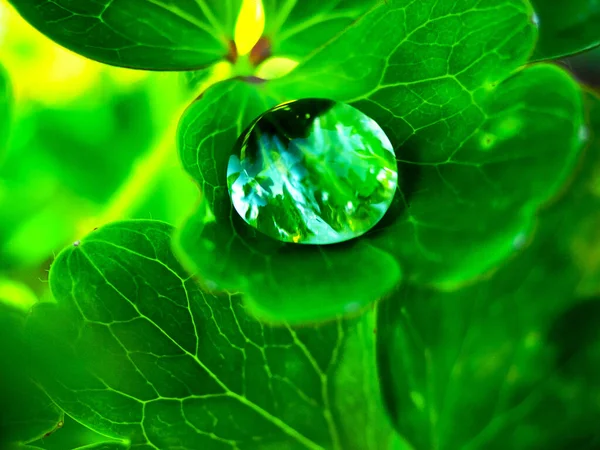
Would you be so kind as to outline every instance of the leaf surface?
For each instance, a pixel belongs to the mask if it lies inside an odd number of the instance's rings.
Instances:
[[[84,56],[105,63],[118,66],[152,70],[194,70],[221,60],[228,54],[236,18],[241,4],[241,0],[99,0],[95,1],[81,0],[10,0],[23,17],[41,32],[60,44]]]
[[[569,243],[568,250],[580,276],[577,292],[582,297],[592,297],[600,295],[600,100],[597,93],[589,93],[585,96],[589,119],[585,132],[590,142],[582,168],[583,174],[578,177],[579,182],[572,190],[571,196],[573,200],[566,210],[574,217],[581,219],[576,222],[577,229]]]
[[[171,226],[155,221],[127,221],[104,226],[60,254],[51,269],[50,284],[59,305],[39,305],[28,325],[46,368],[39,378],[46,391],[70,415],[93,430],[111,437],[130,440],[133,449],[261,448],[318,449],[324,448],[377,449],[392,436],[382,411],[376,378],[372,370],[374,363],[373,315],[347,322],[337,320],[321,327],[268,327],[249,316],[238,295],[206,295],[180,266],[171,250]],[[374,426],[356,428],[356,423],[366,422]],[[368,407],[354,411],[349,406],[358,404]]]
[[[351,103],[380,124],[393,143],[398,161],[400,186],[395,203],[376,231],[367,237],[375,245],[396,257],[407,278],[425,284],[456,285],[486,272],[511,254],[515,238],[530,231],[535,210],[556,193],[570,172],[584,144],[577,136],[583,121],[583,109],[578,86],[566,73],[552,66],[535,66],[509,76],[525,62],[533,46],[536,31],[530,21],[531,10],[523,2],[500,0],[483,2],[415,2],[393,1],[376,8],[326,46],[314,53],[289,75],[271,82],[270,88],[276,92],[285,92],[289,98],[326,97]],[[372,50],[367,58],[359,51],[367,42]]]
[[[378,2],[377,0],[263,0],[266,19],[264,34],[271,44],[271,50],[273,54],[300,60],[348,27]]]
[[[446,293],[407,284],[381,306],[378,315],[378,358],[385,400],[398,430],[416,449],[532,449],[596,448],[600,442],[597,424],[600,414],[600,376],[599,290],[594,293],[579,291],[586,274],[574,263],[574,244],[581,239],[581,228],[587,217],[597,217],[597,198],[589,188],[600,159],[598,145],[590,147],[576,179],[568,193],[540,215],[537,233],[529,247],[494,274],[488,281]],[[600,101],[593,99],[597,123]]]
[[[538,60],[545,59],[551,59],[566,56],[596,47],[600,44],[600,4],[594,0],[571,0],[563,2],[559,6],[552,0],[530,0],[536,13],[535,20],[539,28],[539,37],[533,58]]]
[[[441,141],[420,141],[418,134],[396,150],[401,172],[407,178],[396,207],[396,219],[371,238],[375,244],[393,254],[414,281],[441,286],[455,286],[486,272],[519,250],[520,242],[532,233],[536,210],[557,194],[572,172],[585,143],[578,134],[583,130],[583,107],[579,88],[568,74],[554,66],[539,65],[523,70],[501,84],[473,109],[473,122],[468,135],[461,137],[461,129],[468,121],[465,113],[433,128],[441,127],[446,138]],[[548,92],[548,86],[552,86],[552,93]]]

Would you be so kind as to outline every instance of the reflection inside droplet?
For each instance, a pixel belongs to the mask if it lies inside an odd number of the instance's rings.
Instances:
[[[355,108],[345,104],[323,99],[305,99],[278,105],[257,118],[240,137],[229,160],[227,175],[228,188],[235,209],[246,222],[265,234],[282,241],[306,244],[329,244],[345,241],[361,235],[372,228],[383,216],[391,204],[397,185],[397,165],[391,143],[377,123]]]

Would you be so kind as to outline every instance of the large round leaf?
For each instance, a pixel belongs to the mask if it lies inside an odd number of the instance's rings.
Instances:
[[[111,65],[152,70],[188,70],[197,69],[227,57],[241,0],[221,0],[217,1],[195,0],[56,0],[10,0],[20,14],[36,28],[58,43],[82,55]]]

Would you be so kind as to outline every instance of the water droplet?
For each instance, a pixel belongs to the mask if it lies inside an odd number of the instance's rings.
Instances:
[[[80,244],[80,240],[77,240],[73,242],[73,246],[78,247]]]
[[[392,202],[397,185],[397,164],[391,143],[377,123],[355,108],[345,104],[324,99],[302,99],[280,105],[262,114],[244,131],[233,150],[228,164],[227,177],[229,192],[235,209],[246,222],[263,233],[281,241],[305,244],[332,244],[352,239],[370,230],[383,216]]]
[[[539,24],[540,22],[539,17],[535,11],[531,17],[531,21],[535,26],[539,28]]]

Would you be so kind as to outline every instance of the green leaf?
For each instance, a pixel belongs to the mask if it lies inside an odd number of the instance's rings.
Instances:
[[[301,59],[322,45],[349,26],[357,19],[375,5],[379,1],[373,0],[263,0],[266,21],[264,35],[271,44],[271,54],[297,59]]]
[[[573,243],[579,240],[582,222],[598,211],[589,188],[600,159],[598,147],[590,147],[577,178],[567,194],[540,215],[538,228],[534,240],[524,252],[499,270],[487,281],[455,291],[444,293],[408,284],[380,306],[378,313],[378,360],[387,407],[399,432],[411,443],[414,449],[538,449],[597,448],[600,441],[597,424],[600,413],[600,321],[600,299],[595,295],[580,296],[577,291],[584,275],[573,259]],[[598,124],[600,102],[596,99],[594,123]]]
[[[104,226],[60,254],[51,268],[50,284],[58,305],[43,304],[34,309],[29,325],[32,341],[45,369],[36,375],[53,400],[72,417],[101,434],[129,441],[134,448],[188,449],[211,448],[310,449],[382,449],[394,437],[383,413],[374,369],[375,355],[372,313],[350,321],[336,320],[320,327],[276,328],[262,324],[248,315],[238,295],[206,295],[182,268],[171,251],[171,226],[155,221],[127,221]]]
[[[99,0],[95,1],[81,0],[10,0],[19,13],[37,29],[58,43],[86,57],[112,65],[151,70],[196,70],[225,58],[228,54],[236,18],[241,4],[241,0],[221,0],[217,1],[195,0],[176,1],[172,0]]]
[[[600,4],[595,0],[571,0],[561,3],[559,8],[554,0],[530,0],[536,13],[535,19],[539,27],[539,37],[533,58],[539,60],[556,58],[569,55],[593,48],[600,45]]]
[[[540,267],[540,254],[523,261],[500,273],[491,284],[446,294],[415,287],[405,287],[380,309],[380,367],[385,399],[398,431],[418,450],[433,449],[546,449],[589,448],[575,443],[598,438],[597,431],[600,362],[597,358],[600,340],[592,334],[600,325],[596,319],[600,302],[573,298],[574,283],[573,275],[564,273],[564,262],[547,250],[542,256],[552,260],[550,264]],[[581,327],[586,315],[592,319],[585,327],[591,337],[577,349],[572,341],[573,327]],[[580,322],[567,324],[573,314]],[[573,350],[581,352],[569,359]]]
[[[395,212],[397,219],[372,238],[375,244],[395,255],[412,280],[444,286],[455,286],[486,272],[514,253],[521,239],[532,234],[536,211],[558,192],[572,172],[584,143],[579,134],[583,128],[583,108],[579,87],[566,72],[554,66],[540,65],[523,70],[500,85],[473,109],[473,128],[469,127],[468,135],[462,135],[464,115],[432,127],[448,137],[440,142],[422,141],[417,134],[397,150],[401,171],[407,179]],[[435,139],[426,133],[422,139]],[[447,142],[457,140],[453,145]]]
[[[426,126],[447,120],[480,99],[488,89],[504,79],[526,62],[535,42],[536,30],[530,20],[533,11],[522,0],[487,0],[483,6],[475,0],[461,2],[428,0],[416,2],[408,0],[389,0],[372,9],[328,43],[311,54],[289,75],[271,82],[273,89],[291,98],[301,98],[309,96],[328,97],[354,102],[361,100],[387,110],[387,123],[395,130],[393,134],[399,138],[409,135],[410,126]]]
[[[189,263],[205,280],[225,289],[235,288],[249,293],[251,308],[269,320],[317,320],[381,298],[399,278],[398,264],[409,280],[446,287],[459,285],[489,271],[516,252],[516,244],[531,233],[536,210],[558,191],[573,168],[584,142],[578,136],[584,119],[579,86],[558,67],[540,65],[515,73],[527,60],[536,38],[529,7],[517,0],[495,0],[479,8],[476,3],[412,2],[398,0],[379,5],[304,61],[290,75],[262,84],[246,87],[239,80],[210,91],[185,114],[180,127],[180,153],[185,167],[199,183],[206,201],[184,229],[180,241]],[[355,242],[313,251],[266,241],[248,230],[232,210],[225,186],[226,161],[235,139],[249,121],[277,102],[307,97],[324,97],[351,103],[381,124],[394,145],[399,163],[400,187],[393,206],[376,229]],[[368,38],[370,54],[360,51]],[[384,275],[383,284],[367,277]],[[300,287],[316,286],[309,294]]]
[[[4,148],[6,144],[8,137],[11,122],[12,110],[11,106],[12,102],[12,92],[9,77],[4,68],[0,64],[0,161],[1,163]]]
[[[572,195],[576,200],[571,203],[567,210],[576,218],[582,218],[575,222],[577,229],[573,234],[573,238],[569,243],[568,249],[581,277],[577,289],[578,295],[590,297],[600,295],[600,100],[597,93],[588,94],[586,97],[589,117],[589,126],[585,129],[591,142],[586,154],[586,159],[582,164],[585,177],[581,175],[579,184],[573,188],[574,193]]]
[[[260,113],[279,102],[264,86],[235,80],[215,85],[187,110],[180,123],[179,138],[180,155],[186,169],[198,182],[204,198],[199,209],[183,228],[179,241],[193,271],[198,271],[209,286],[246,293],[248,304],[255,314],[267,320],[296,322],[328,319],[338,314],[356,311],[385,294],[399,281],[400,271],[394,260],[384,252],[358,241],[336,246],[298,246],[275,241],[247,225],[233,209],[227,189],[226,169],[231,149],[244,128]]]
[[[514,238],[530,232],[535,210],[555,194],[571,170],[583,143],[577,136],[583,120],[583,110],[578,86],[566,73],[553,66],[535,66],[522,71],[501,82],[526,61],[534,43],[535,30],[530,21],[531,10],[521,1],[500,0],[487,2],[485,7],[478,7],[476,2],[408,2],[397,0],[376,8],[322,49],[314,53],[288,76],[271,82],[270,90],[284,93],[290,98],[323,97],[350,102],[380,124],[394,145],[398,159],[400,184],[395,205],[383,220],[378,232],[367,237],[371,243],[395,256],[409,280],[451,287],[486,272],[512,254]],[[355,49],[362,48],[367,36],[371,45],[371,57],[366,57]],[[404,27],[391,27],[395,23],[404,23]]]
[[[26,287],[13,282],[9,284],[5,281],[0,281],[0,347],[2,351],[2,365],[3,369],[0,373],[0,440],[0,448],[10,450],[16,449],[27,443],[38,439],[55,428],[63,419],[63,414],[35,383],[30,378],[35,365],[27,350],[24,326],[29,301],[34,295]]]

